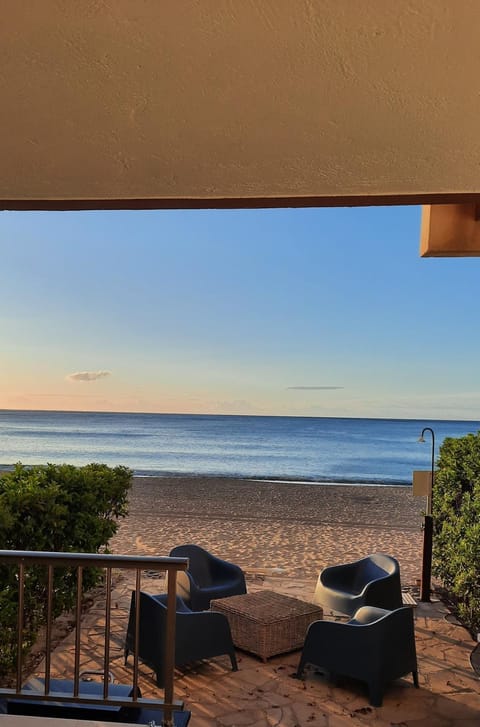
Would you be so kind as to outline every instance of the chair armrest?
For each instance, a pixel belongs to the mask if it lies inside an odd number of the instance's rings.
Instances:
[[[308,629],[306,638],[312,636],[316,638],[318,636],[324,637],[337,636],[340,638],[343,634],[348,633],[350,638],[355,634],[361,634],[364,629],[368,627],[371,631],[376,626],[377,622],[365,624],[348,622],[341,622],[322,620],[311,623]]]
[[[177,621],[178,625],[177,634],[177,642],[181,641],[186,643],[197,640],[199,637],[204,640],[217,641],[226,641],[233,647],[230,627],[227,617],[221,613],[212,611],[202,611],[204,612],[177,613]]]
[[[231,579],[235,577],[239,578],[244,576],[243,570],[237,565],[221,559],[215,556],[211,556],[212,569],[212,573],[216,576],[222,576],[227,577]]]
[[[369,625],[380,620],[381,619],[390,614],[390,611],[382,608],[371,606],[362,606],[355,613],[348,623],[351,625]]]
[[[400,577],[398,574],[390,574],[386,573],[384,576],[380,576],[366,583],[361,592],[365,605],[373,604],[392,611],[402,607],[402,601]]]
[[[195,628],[205,629],[206,628],[214,628],[228,626],[229,630],[229,623],[227,617],[222,613],[214,611],[204,611],[200,612],[193,612],[187,617],[191,618],[191,623],[195,625]]]
[[[383,590],[385,580],[391,578],[390,574],[385,573],[385,575],[381,576],[377,576],[366,582],[359,594],[363,596],[370,589],[374,589],[376,584],[380,584],[380,590]]]

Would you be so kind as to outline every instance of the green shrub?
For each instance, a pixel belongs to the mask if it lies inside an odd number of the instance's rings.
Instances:
[[[113,468],[96,463],[81,467],[48,464],[44,466],[28,467],[18,464],[12,472],[4,473],[0,478],[0,549],[94,553],[106,551],[109,540],[118,529],[118,518],[127,515],[127,500],[132,473],[129,469],[121,466]],[[0,673],[12,668],[16,655],[16,642],[18,591],[17,570],[11,566],[1,565],[0,573]],[[47,568],[43,566],[25,568],[25,617],[23,641],[26,650],[33,642],[39,627],[45,620]],[[54,616],[72,608],[76,595],[76,571],[56,567],[54,574]],[[87,590],[95,585],[101,576],[101,571],[90,568],[84,571],[83,589]]]
[[[442,581],[451,599],[462,622],[475,634],[480,630],[480,432],[459,438],[447,438],[441,446],[437,472],[435,478],[433,503],[434,525],[434,549],[433,571]]]

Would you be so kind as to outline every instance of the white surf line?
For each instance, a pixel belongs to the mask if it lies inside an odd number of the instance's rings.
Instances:
[[[253,482],[261,482],[281,484],[324,485],[346,487],[411,487],[411,485],[407,483],[402,484],[398,483],[381,483],[375,482],[369,483],[325,481],[297,480],[288,480],[266,479],[240,478]]]

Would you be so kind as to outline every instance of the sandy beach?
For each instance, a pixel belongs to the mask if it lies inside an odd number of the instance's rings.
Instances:
[[[294,484],[199,476],[195,477],[134,477],[129,499],[129,516],[123,520],[110,546],[114,553],[168,555],[172,547],[186,543],[199,544],[218,556],[237,563],[251,576],[274,573],[301,578],[313,578],[324,566],[356,559],[373,552],[385,552],[395,556],[400,562],[403,586],[413,586],[421,573],[422,534],[421,530],[423,499],[413,497],[411,487]]]

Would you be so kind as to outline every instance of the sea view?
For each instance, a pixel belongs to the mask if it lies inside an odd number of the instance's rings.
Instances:
[[[138,475],[209,475],[316,482],[375,484],[411,484],[413,469],[429,469],[431,461],[431,440],[428,432],[425,445],[417,442],[423,426],[430,426],[435,432],[435,457],[444,438],[460,436],[480,430],[480,422],[430,420],[243,416],[29,411],[1,410],[0,415],[0,466],[5,468],[19,461],[25,464],[56,463],[84,464],[95,461],[113,465],[127,465]]]

